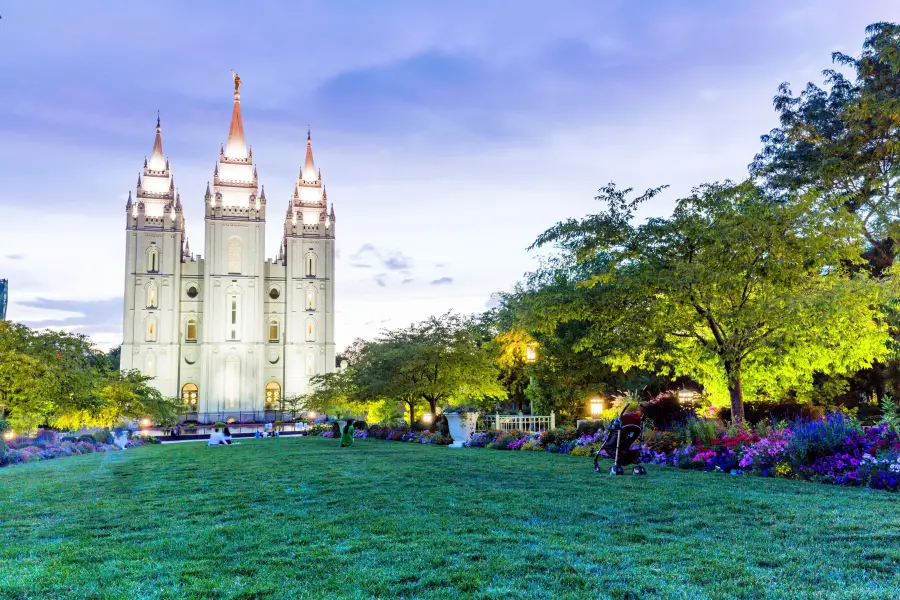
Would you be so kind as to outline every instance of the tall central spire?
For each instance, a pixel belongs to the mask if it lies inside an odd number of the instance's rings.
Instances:
[[[165,161],[162,148],[161,131],[160,118],[158,113],[155,138],[151,158],[148,165],[151,170],[161,171],[165,169]]]
[[[244,135],[240,105],[240,95],[239,88],[241,84],[240,76],[236,73],[233,73],[235,86],[233,110],[228,139],[225,150],[225,156],[231,158],[247,158],[248,156]]]
[[[303,180],[312,182],[318,179],[315,168],[311,143],[311,129],[308,129],[307,147],[305,161],[301,174]]]

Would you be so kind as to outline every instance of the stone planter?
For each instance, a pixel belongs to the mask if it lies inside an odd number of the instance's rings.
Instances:
[[[454,440],[450,447],[462,447],[464,442],[468,441],[471,437],[475,430],[477,418],[477,413],[444,413],[447,419],[449,431],[450,435]]]

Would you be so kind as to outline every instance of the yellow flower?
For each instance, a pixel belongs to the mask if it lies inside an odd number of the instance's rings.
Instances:
[[[776,465],[775,469],[775,473],[777,477],[790,478],[792,473],[792,469],[790,464],[786,462],[781,462]]]

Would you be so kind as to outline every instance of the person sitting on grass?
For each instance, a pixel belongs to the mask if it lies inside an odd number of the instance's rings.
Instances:
[[[226,425],[223,429],[223,436],[227,445],[232,443],[232,439],[230,430],[228,426]]]
[[[215,428],[213,433],[209,436],[208,446],[225,445],[228,443],[225,438],[224,433],[220,432],[218,428]]]
[[[348,420],[344,427],[343,432],[341,436],[341,447],[348,447],[352,445],[353,439],[353,433],[354,429],[353,425],[353,421]]]

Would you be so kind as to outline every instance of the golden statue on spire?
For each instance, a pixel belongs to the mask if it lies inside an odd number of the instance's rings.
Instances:
[[[236,72],[232,71],[235,87],[235,93],[239,93],[239,88],[241,84],[241,78]]]

